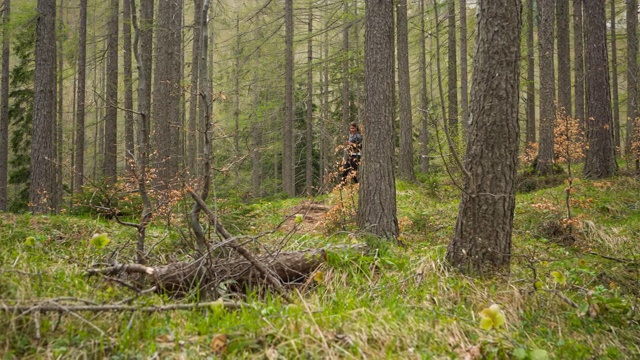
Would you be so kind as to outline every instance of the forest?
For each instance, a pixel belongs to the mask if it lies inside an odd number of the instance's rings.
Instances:
[[[638,0],[192,0],[1,0],[0,5],[2,49],[0,83],[0,316],[0,355],[7,359],[75,358],[144,359],[231,358],[304,359],[631,359],[640,357],[640,119],[638,79]]]

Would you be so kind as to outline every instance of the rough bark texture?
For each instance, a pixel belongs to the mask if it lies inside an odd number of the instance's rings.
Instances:
[[[203,4],[203,0],[194,0],[194,22],[192,28],[193,36],[191,66],[191,78],[189,102],[189,110],[187,135],[186,140],[187,140],[186,163],[189,170],[193,175],[197,173],[198,138],[197,133],[198,116],[197,112],[199,99],[198,93],[199,91],[198,80],[199,62],[201,50],[201,24],[202,18],[201,14]]]
[[[448,0],[448,55],[447,69],[448,73],[448,123],[449,131],[457,150],[458,138],[458,106],[457,91],[458,87],[457,76],[457,60],[456,29],[455,6],[455,0]]]
[[[585,117],[585,95],[584,62],[584,49],[583,26],[583,10],[582,8],[583,0],[573,0],[573,11],[574,21],[573,25],[574,35],[574,59],[575,95],[575,112],[574,117],[580,120],[581,124],[584,125]]]
[[[427,77],[426,37],[425,34],[425,0],[420,0],[420,64],[419,62],[420,70],[421,89],[420,92],[420,115],[421,123],[419,136],[420,142],[420,168],[423,173],[427,173],[429,170],[430,161],[429,154],[429,123],[429,109]]]
[[[362,176],[358,204],[358,224],[361,229],[379,236],[394,238],[398,236],[398,224],[396,212],[395,180],[393,167],[394,159],[393,93],[394,83],[393,71],[394,65],[394,50],[393,5],[391,1],[383,0],[368,0],[366,4],[365,37],[365,84],[366,92],[363,139],[363,157],[361,169]]]
[[[638,35],[637,37],[638,21],[637,12],[638,4],[638,0],[626,0],[627,10],[627,22],[626,24],[627,38],[627,125],[625,143],[625,153],[630,154],[631,144],[634,132],[634,121],[638,116],[638,52]]]
[[[407,11],[407,0],[399,0],[397,8],[397,46],[399,111],[400,140],[399,145],[399,165],[398,167],[399,177],[405,180],[411,181],[415,180],[413,150],[413,130],[410,77],[409,60],[408,28]]]
[[[534,7],[533,9],[534,0],[528,0],[527,3],[526,13],[527,31],[526,35],[527,51],[527,76],[526,99],[526,135],[525,139],[528,146],[536,142],[536,115],[535,92],[535,67],[534,28]]]
[[[569,27],[570,23],[569,16],[569,1],[556,1],[556,26],[557,32],[558,86],[558,106],[565,109],[565,114],[572,115],[571,86],[570,47],[570,34]]]
[[[467,273],[488,274],[497,271],[509,271],[512,228],[515,205],[515,182],[519,136],[518,112],[521,5],[519,0],[480,0],[478,6],[478,19],[471,94],[471,114],[474,120],[471,124],[465,165],[467,172],[454,235],[447,252],[447,260],[454,266]]]
[[[611,91],[612,101],[613,119],[612,117],[613,125],[613,137],[614,147],[619,149],[621,144],[620,139],[620,127],[619,104],[618,68],[617,64],[618,62],[617,55],[616,12],[615,0],[610,0],[610,17],[609,26],[611,37]]]
[[[31,151],[30,187],[29,194],[30,210],[34,213],[47,213],[56,207],[54,194],[56,185],[55,161],[56,157],[55,144],[55,129],[56,109],[55,105],[56,93],[56,33],[55,29],[56,5],[56,0],[38,0],[37,7],[35,61],[33,127],[31,141]]]
[[[309,38],[307,44],[307,91],[306,114],[306,151],[305,182],[305,193],[309,196],[313,196],[313,69],[313,14],[312,7],[309,8],[308,27],[308,34]]]
[[[123,46],[122,60],[123,64],[124,100],[125,113],[124,114],[125,119],[124,123],[125,131],[125,160],[127,173],[134,169],[133,168],[135,158],[135,154],[133,106],[133,86],[132,63],[131,23],[131,7],[130,0],[123,0],[123,22],[122,26]]]
[[[540,102],[539,147],[536,171],[541,174],[549,174],[553,171],[554,147],[555,92],[554,49],[554,26],[555,0],[538,0],[539,14],[539,55],[540,59],[539,63],[540,73]]]
[[[285,0],[285,97],[285,115],[283,118],[283,132],[282,179],[283,190],[290,196],[295,196],[294,152],[293,133],[294,122],[295,120],[293,97],[293,69],[294,65],[293,42],[293,0]]]
[[[613,175],[616,169],[612,129],[613,125],[612,115],[606,42],[606,19],[604,2],[594,1],[584,1],[585,73],[590,75],[586,77],[586,125],[588,146],[583,173],[586,178],[596,179],[609,177]]]
[[[350,22],[347,15],[349,14],[349,1],[344,1],[343,6],[346,22],[343,31],[343,49],[342,76],[342,120],[343,128],[348,129],[351,117],[349,104],[350,102],[350,78],[349,74],[350,70],[350,55],[349,57],[350,49],[349,36]]]
[[[118,92],[118,34],[119,0],[110,0],[110,15],[108,24],[107,47],[107,81],[106,86],[107,90],[106,97],[105,130],[104,165],[103,172],[106,182],[110,184],[115,183],[117,174],[117,134]]]
[[[8,140],[9,116],[8,112],[9,102],[8,100],[9,88],[10,42],[10,33],[7,27],[4,27],[2,44],[2,70],[0,90],[0,172],[0,211],[7,211],[7,194],[8,164]],[[10,17],[10,0],[4,0],[3,24],[8,24]]]
[[[84,181],[84,161],[85,139],[85,120],[86,78],[86,42],[87,20],[87,0],[80,0],[79,23],[78,59],[77,76],[77,90],[76,113],[75,157],[74,182],[75,190],[79,192],[82,188]]]
[[[468,63],[467,56],[468,58],[467,43],[467,7],[466,0],[460,0],[459,10],[460,9],[459,17],[460,49],[460,89],[461,97],[460,95],[461,119],[462,129],[463,135],[463,139],[467,139],[469,123],[468,94]]]
[[[155,127],[154,137],[157,154],[156,166],[160,182],[168,182],[177,176],[180,162],[180,147],[178,134],[181,130],[180,122],[181,76],[181,17],[182,9],[180,0],[159,0],[158,8],[155,72],[153,78],[154,82],[153,105],[152,114]]]

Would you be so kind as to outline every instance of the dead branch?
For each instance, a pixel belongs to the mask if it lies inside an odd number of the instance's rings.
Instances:
[[[197,194],[190,188],[187,190],[192,197],[203,211],[207,214],[210,223],[215,226],[216,231],[226,240],[230,240],[227,245],[235,250],[240,254],[254,266],[280,294],[286,298],[284,290],[280,281],[276,277],[270,269],[266,267],[259,261],[247,250],[238,244],[235,240],[231,241],[232,237],[220,222],[215,214]]]
[[[235,310],[245,307],[252,307],[249,304],[237,302],[227,302],[213,301],[213,302],[186,304],[172,304],[157,306],[151,306],[143,307],[132,305],[114,305],[110,304],[98,305],[64,305],[56,303],[47,302],[38,304],[24,305],[8,305],[4,303],[0,303],[0,310],[9,313],[22,313],[65,312],[102,312],[106,311],[117,312],[130,312],[132,311],[149,313],[182,310],[205,309],[217,306],[221,306],[226,309]]]

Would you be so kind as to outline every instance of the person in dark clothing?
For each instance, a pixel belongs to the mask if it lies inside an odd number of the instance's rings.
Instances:
[[[362,143],[363,138],[356,123],[351,123],[349,127],[349,134],[348,139],[345,144],[346,145],[345,154],[345,161],[343,166],[342,179],[342,183],[344,183],[349,179],[358,184],[357,174],[358,168],[360,162]]]

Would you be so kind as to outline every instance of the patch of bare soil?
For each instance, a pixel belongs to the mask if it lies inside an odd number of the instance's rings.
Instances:
[[[283,228],[287,231],[291,231],[295,227],[297,231],[305,232],[306,233],[315,231],[322,223],[326,214],[331,208],[331,206],[315,202],[311,200],[307,200],[290,209],[287,219],[283,225]]]

